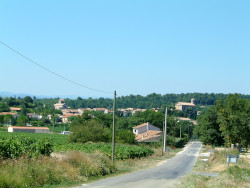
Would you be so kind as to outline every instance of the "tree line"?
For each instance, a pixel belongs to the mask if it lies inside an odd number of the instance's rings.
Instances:
[[[210,108],[202,115],[198,119],[198,126],[196,126],[194,130],[195,134],[199,136],[201,141],[205,144],[209,144],[217,146],[222,145],[230,146],[230,144],[238,144],[242,147],[248,147],[250,140],[250,100],[244,99],[238,94],[230,94],[224,99],[221,98],[216,101],[214,106]]]
[[[225,94],[219,93],[221,94],[209,93],[198,93],[166,94],[164,95],[153,93],[146,96],[136,95],[123,96],[117,97],[117,108],[140,108],[144,109],[157,108],[164,108],[171,105],[174,106],[178,102],[190,102],[191,98],[195,98],[195,105],[214,105],[215,101],[220,98],[225,99],[229,94]],[[101,97],[96,99],[92,98],[84,99],[79,97],[76,99],[68,99],[70,98],[65,99],[67,105],[70,107],[75,109],[80,108],[89,108],[102,107],[112,109],[113,103],[113,98],[105,98]],[[52,105],[57,102],[59,98],[54,99],[37,99],[37,101],[47,105]],[[250,99],[250,95],[239,94],[240,98]]]

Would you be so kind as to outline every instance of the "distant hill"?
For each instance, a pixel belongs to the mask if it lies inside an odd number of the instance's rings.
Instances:
[[[0,91],[0,96],[3,97],[18,97],[25,98],[23,97],[28,96],[32,97],[34,96],[39,99],[50,98],[64,98],[75,99],[79,96],[73,95],[56,95],[58,96],[54,95],[49,96],[43,95],[36,95],[24,93],[15,93],[2,91],[1,93]],[[87,97],[81,97],[84,98],[89,98]],[[93,97],[96,98],[98,97]]]

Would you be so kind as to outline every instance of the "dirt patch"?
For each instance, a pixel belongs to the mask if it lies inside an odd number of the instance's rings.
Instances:
[[[224,171],[227,167],[227,165],[220,164],[216,164],[218,165],[211,167],[210,171],[215,172],[220,172]]]
[[[59,160],[63,160],[67,158],[67,153],[63,152],[53,152],[53,154],[52,152],[50,156],[53,158],[55,158]]]

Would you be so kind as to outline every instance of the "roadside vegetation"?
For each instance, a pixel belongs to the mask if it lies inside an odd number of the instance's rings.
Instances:
[[[117,144],[116,147],[116,160],[114,165],[111,160],[111,144],[105,143],[93,143],[89,142],[85,143],[69,143],[67,135],[51,134],[17,133],[0,132],[1,144],[0,167],[0,187],[6,188],[13,187],[41,187],[66,186],[75,185],[112,174],[116,175],[154,166],[161,161],[174,156],[179,149],[174,149],[162,156],[161,149],[161,144],[157,143],[149,145],[139,145]],[[49,157],[49,154],[53,151],[54,151]],[[43,143],[46,139],[48,142]],[[50,149],[52,145],[54,149]],[[47,148],[46,152],[43,151]]]
[[[194,173],[187,175],[182,182],[181,187],[250,187],[250,155],[248,151],[250,140],[250,100],[242,98],[237,94],[230,94],[224,99],[221,98],[216,101],[214,106],[210,107],[205,113],[198,118],[198,125],[195,127],[194,132],[206,146],[203,150],[203,152],[210,152],[210,156],[206,162],[200,159],[204,157],[199,157],[193,169]],[[239,155],[239,160],[237,164],[231,163],[228,168],[225,156],[229,154],[234,154]],[[213,177],[209,176],[204,176],[204,173],[218,173],[218,176]]]
[[[205,163],[202,159],[205,157],[199,157],[193,169],[193,173],[188,174],[182,181],[179,188],[189,187],[200,188],[212,188],[217,187],[228,188],[228,187],[232,188],[236,188],[240,187],[244,188],[250,187],[250,157],[249,153],[240,154],[238,150],[236,149],[233,150],[224,148],[213,148],[210,146],[205,146],[201,152],[207,152],[211,151],[210,156]],[[240,156],[238,163],[230,163],[229,167],[225,156],[229,154],[241,155]],[[216,176],[208,176],[207,173],[210,173]]]

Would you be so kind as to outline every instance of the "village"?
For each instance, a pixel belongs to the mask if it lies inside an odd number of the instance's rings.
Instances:
[[[54,123],[56,117],[59,124],[70,124],[74,117],[81,116],[85,112],[89,112],[91,117],[92,116],[90,112],[97,112],[105,114],[112,114],[113,112],[112,110],[105,108],[86,108],[72,109],[67,106],[64,99],[59,99],[58,102],[54,104],[54,109],[61,111],[61,114],[49,114],[45,117],[41,114],[31,113],[27,113],[27,118],[30,120],[39,120],[47,118],[50,122]],[[154,125],[150,122],[146,122],[141,124],[132,126],[132,130],[135,136],[135,140],[138,142],[159,142],[163,135],[162,128],[158,127]],[[7,121],[4,125],[8,126],[8,132],[19,132],[42,133],[52,133],[47,126],[36,126],[32,125],[29,120],[24,126],[11,126],[11,118],[8,123]],[[200,115],[200,111],[196,112],[194,98],[192,98],[190,103],[186,102],[179,102],[175,104],[175,109],[170,109],[173,110],[182,112],[188,109]],[[133,108],[118,108],[117,111],[121,117],[126,117],[135,115],[138,112],[145,112],[148,109]],[[16,120],[20,115],[21,108],[17,107],[10,107],[10,112],[1,112],[0,115],[1,116],[11,115]],[[197,121],[191,119],[187,117],[175,117],[175,120],[177,123],[181,121],[189,122],[189,126],[193,125],[197,125]],[[65,131],[65,125],[64,127],[64,131],[61,132],[61,134],[68,134],[73,133],[69,131]],[[160,108],[153,108],[148,110],[155,112],[158,112]]]

